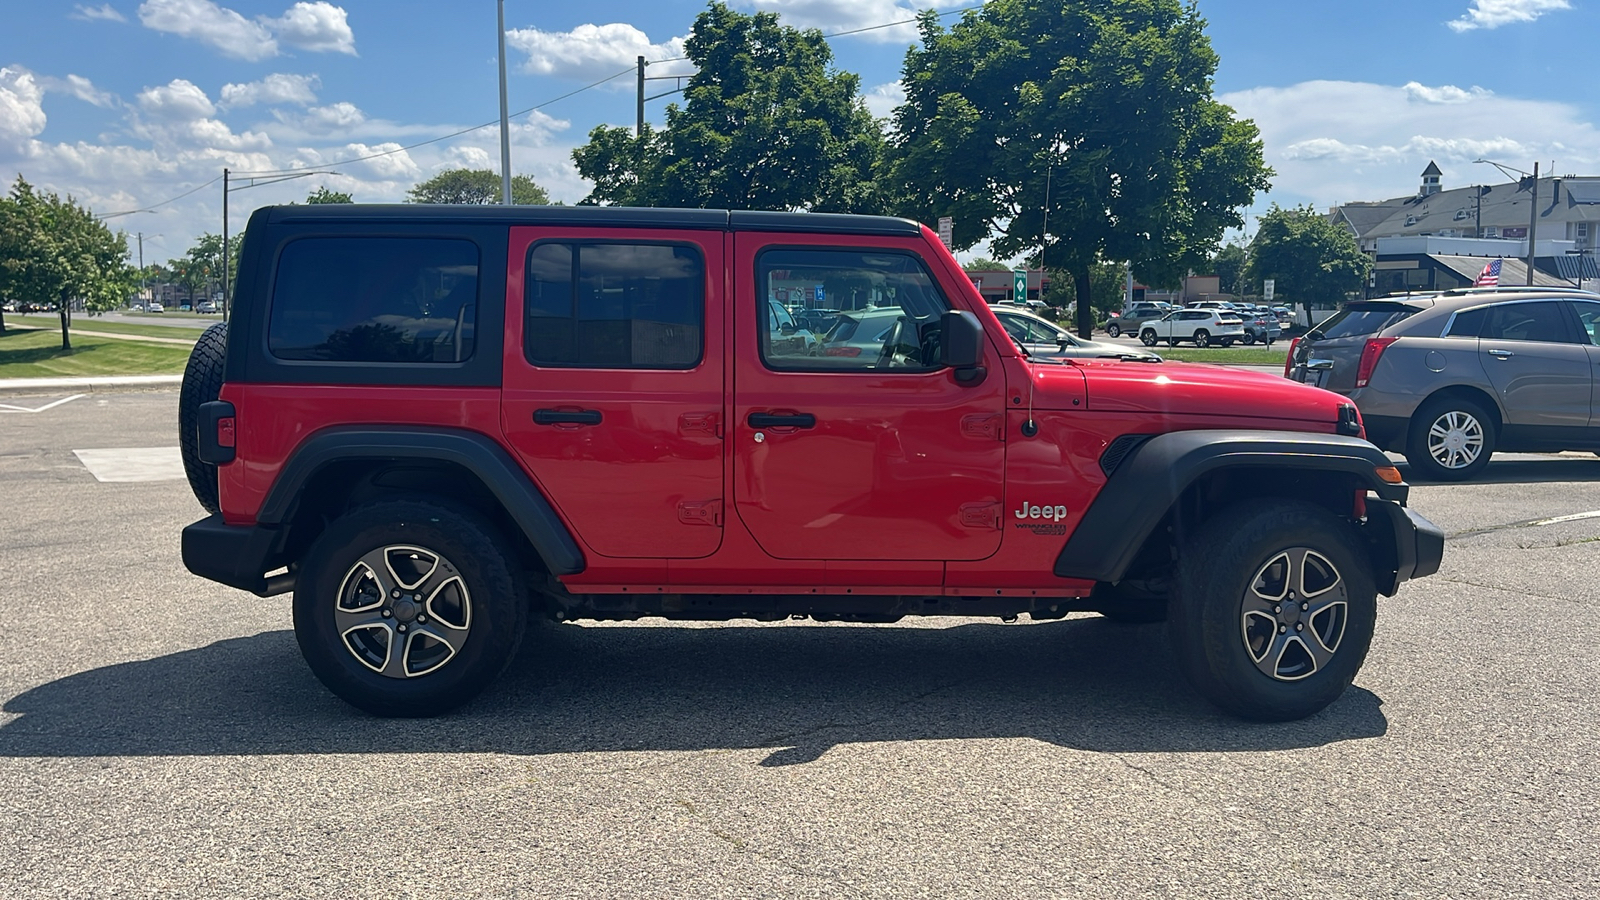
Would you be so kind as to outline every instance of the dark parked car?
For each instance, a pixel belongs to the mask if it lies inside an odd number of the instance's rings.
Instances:
[[[1415,473],[1437,480],[1462,480],[1481,473],[1494,451],[1600,450],[1600,385],[1599,294],[1565,289],[1468,290],[1431,295],[1353,302],[1293,342],[1286,365],[1286,376],[1346,395],[1360,408],[1369,439],[1381,447],[1404,453]]]

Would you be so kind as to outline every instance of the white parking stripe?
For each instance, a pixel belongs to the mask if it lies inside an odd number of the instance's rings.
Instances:
[[[1600,510],[1592,511],[1567,515],[1534,521],[1531,524],[1535,526],[1544,526],[1572,521],[1594,518],[1600,518]]]
[[[0,413],[38,413],[86,396],[82,393],[57,400],[36,408],[31,408],[0,403]]]
[[[116,448],[77,450],[72,451],[99,482],[146,482],[184,479],[185,475],[179,447],[146,448]]]

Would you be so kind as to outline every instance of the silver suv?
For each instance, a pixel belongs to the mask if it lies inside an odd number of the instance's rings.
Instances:
[[[1600,294],[1566,289],[1507,289],[1450,291],[1435,295],[1353,302],[1291,344],[1285,376],[1344,394],[1358,405],[1370,440],[1381,447],[1404,453],[1415,475],[1436,480],[1464,480],[1482,472],[1494,451],[1600,450]]]

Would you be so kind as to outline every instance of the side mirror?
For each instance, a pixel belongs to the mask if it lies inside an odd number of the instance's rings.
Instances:
[[[939,364],[956,370],[957,378],[965,383],[982,379],[980,374],[974,379],[971,373],[982,373],[980,363],[983,357],[983,329],[974,313],[958,310],[944,312],[941,318],[940,331]]]
[[[796,325],[785,323],[780,325],[779,329],[781,333],[786,336],[791,336],[795,334],[797,330]]]

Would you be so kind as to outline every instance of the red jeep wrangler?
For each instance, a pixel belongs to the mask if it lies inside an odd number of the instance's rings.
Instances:
[[[1386,456],[1364,440],[1356,408],[1338,395],[1267,375],[1223,368],[1116,359],[1031,359],[1011,340],[937,236],[912,221],[860,216],[666,209],[311,205],[259,209],[248,223],[231,321],[205,333],[186,371],[179,422],[190,482],[211,515],[183,530],[183,560],[192,573],[264,596],[293,591],[294,630],[310,669],[339,697],[377,715],[433,715],[473,698],[509,663],[530,617],[894,621],[909,614],[1051,619],[1084,610],[1127,621],[1167,620],[1177,661],[1201,695],[1246,718],[1289,719],[1319,711],[1350,685],[1370,645],[1378,595],[1438,569],[1443,534],[1404,506],[1408,488]]]

